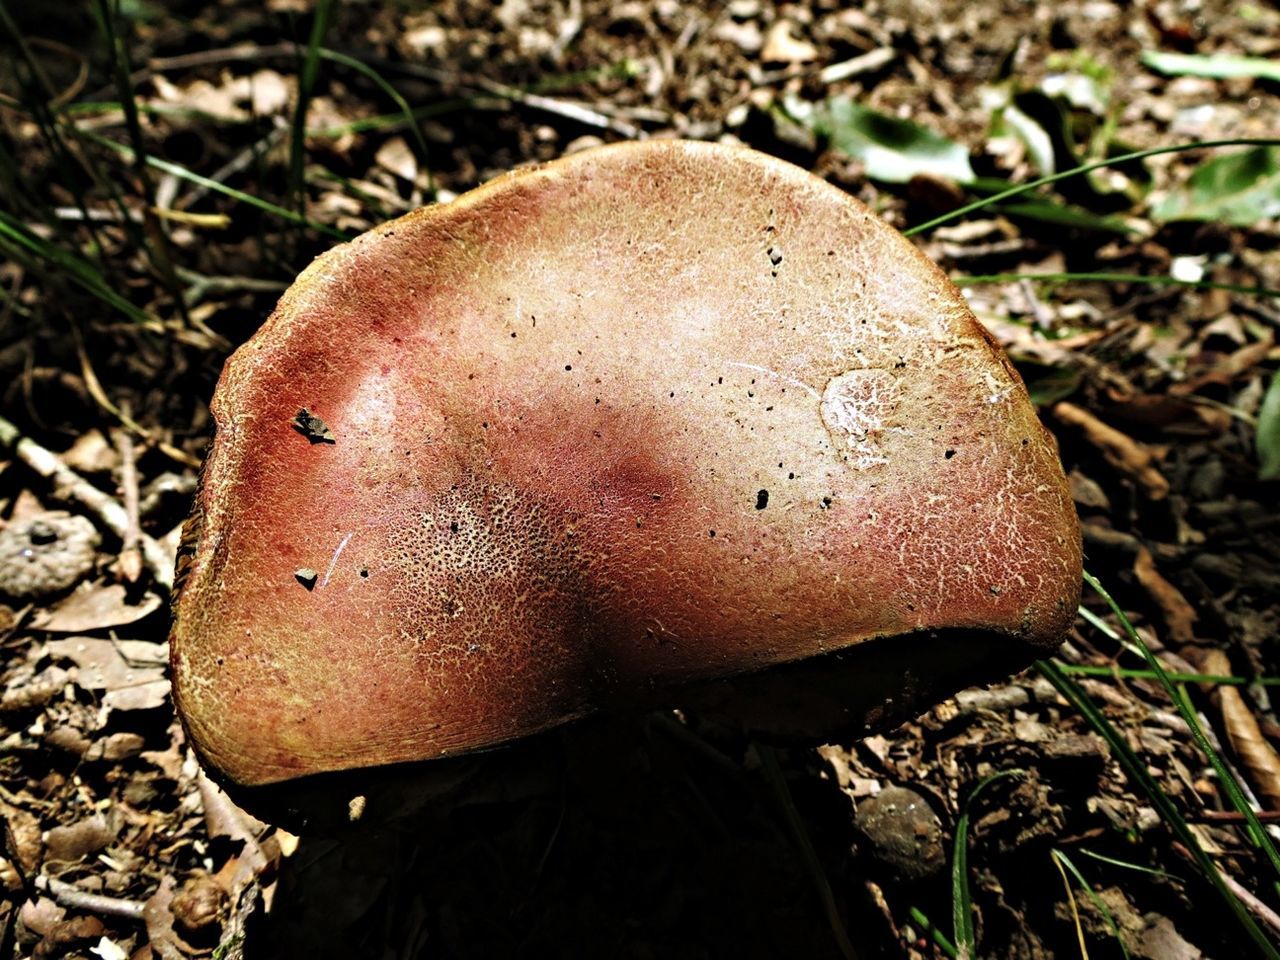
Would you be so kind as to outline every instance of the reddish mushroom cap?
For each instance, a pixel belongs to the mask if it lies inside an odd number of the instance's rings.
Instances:
[[[228,361],[212,405],[217,426],[180,566],[172,644],[175,701],[204,760],[232,781],[251,786],[316,773],[470,752],[547,728],[641,693],[764,668],[883,637],[947,628],[1003,634],[1047,650],[1059,642],[1077,606],[1081,563],[1078,525],[1055,449],[1015,372],[937,267],[855,200],[798,168],[749,150],[680,141],[605,147],[500,178],[450,203],[413,212],[321,257],[300,276],[263,328]]]

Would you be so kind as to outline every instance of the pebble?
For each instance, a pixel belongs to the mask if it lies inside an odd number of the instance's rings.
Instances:
[[[927,878],[940,872],[946,864],[946,853],[942,844],[942,825],[929,803],[917,792],[903,787],[889,786],[874,796],[862,800],[856,807],[855,825],[868,841],[872,855],[889,869],[897,879],[910,881]]]

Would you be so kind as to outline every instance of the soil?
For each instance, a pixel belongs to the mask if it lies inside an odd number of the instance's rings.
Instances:
[[[0,739],[0,957],[947,957],[957,891],[947,867],[964,830],[979,956],[1227,958],[1261,952],[1146,788],[1127,773],[1097,728],[1036,670],[953,697],[892,732],[817,749],[773,746],[679,713],[597,718],[484,757],[469,785],[407,818],[304,832],[274,809],[242,810],[202,775],[173,715],[166,675],[167,576],[210,429],[208,402],[227,354],[251,335],[297,272],[335,240],[519,166],[615,139],[671,135],[746,144],[814,170],[904,229],[956,208],[965,195],[949,181],[872,182],[861,163],[806,125],[795,106],[843,95],[963,143],[979,175],[1020,182],[1037,175],[1029,149],[993,123],[993,97],[1041,110],[1056,76],[1090,76],[1110,99],[1087,128],[1121,150],[1219,138],[1273,136],[1280,126],[1275,79],[1168,77],[1142,64],[1147,51],[1277,57],[1280,15],[1262,4],[884,0],[867,4],[602,0],[335,4],[324,45],[373,67],[420,116],[419,141],[382,85],[338,59],[317,62],[303,154],[307,227],[291,222],[290,129],[315,9],[303,0],[124,3],[116,22],[140,111],[135,132],[119,101],[113,54],[89,8],[11,7],[0,68],[0,253],[20,225],[35,246],[0,263],[0,433]],[[1190,704],[1268,823],[1280,819],[1280,729],[1268,691],[1280,657],[1280,487],[1259,477],[1257,423],[1280,360],[1276,296],[1109,280],[1015,281],[963,283],[975,312],[1012,355],[1057,437],[1083,524],[1088,569],[1109,589],[1168,670],[1244,676],[1244,685],[1187,684]],[[1058,199],[1094,218],[1055,222],[1010,208],[979,212],[916,239],[953,276],[1060,271],[1194,276],[1223,286],[1280,288],[1278,221],[1161,221],[1152,213],[1209,152],[1155,156],[1114,176],[1062,182]],[[1154,679],[1117,672],[1147,665],[1117,638],[1121,622],[1087,589],[1087,610],[1058,655],[1273,942],[1280,936],[1276,879],[1177,706]],[[160,166],[144,171],[95,137],[130,146],[137,137],[151,156],[277,206],[264,210]],[[13,32],[20,32],[42,76],[29,70]],[[43,449],[71,474],[40,467]]]

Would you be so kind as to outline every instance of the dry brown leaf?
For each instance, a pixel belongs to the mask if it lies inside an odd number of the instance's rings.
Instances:
[[[1203,960],[1204,954],[1181,935],[1168,917],[1153,913],[1146,916],[1149,925],[1141,934],[1133,949],[1133,956],[1145,960]]]
[[[1232,748],[1269,810],[1280,810],[1280,755],[1263,735],[1257,718],[1235,686],[1223,685],[1216,689],[1213,696],[1221,710],[1223,725]],[[1202,652],[1199,657],[1199,669],[1206,673],[1216,675],[1232,675],[1230,660],[1223,651],[1215,649]]]
[[[779,20],[770,27],[765,38],[761,59],[763,63],[782,63],[792,65],[812,61],[817,58],[818,50],[814,45],[794,35],[794,24],[786,20]]]
[[[375,162],[381,167],[398,177],[411,183],[415,180],[418,170],[418,161],[403,137],[394,137],[385,142],[378,150],[375,156]]]
[[[175,895],[176,883],[172,875],[165,875],[156,890],[144,907],[143,917],[152,950],[164,960],[186,960],[187,956],[200,952],[184,942],[174,928],[175,919],[171,909],[172,901]]]
[[[40,611],[33,617],[32,626],[38,630],[59,633],[84,633],[132,624],[158,609],[163,601],[157,594],[149,593],[136,603],[129,602],[125,586],[98,582],[84,583],[52,609]]]
[[[6,833],[4,840],[4,852],[13,859],[24,876],[29,878],[36,870],[42,859],[44,844],[39,818],[21,807],[0,800],[0,820]]]
[[[266,116],[282,113],[291,101],[296,81],[293,77],[286,77],[273,70],[263,69],[255,72],[249,79],[249,99],[253,113],[258,116]]]
[[[119,823],[100,814],[95,815],[68,825],[54,827],[45,834],[46,861],[75,862],[104,848],[113,841],[119,830]]]
[[[106,706],[116,709],[148,709],[163,706],[169,691],[169,683],[164,674],[163,662],[157,663],[154,654],[143,648],[155,648],[161,645],[137,641],[115,641],[85,637],[73,637],[49,642],[47,649],[52,657],[73,661],[77,667],[76,683],[84,689],[103,692],[102,701]],[[141,657],[134,657],[134,652],[143,652]]]
[[[83,474],[96,474],[109,473],[117,468],[119,459],[116,449],[109,441],[102,431],[95,429],[81,434],[68,450],[59,455],[66,465]]]
[[[197,79],[180,88],[158,73],[152,76],[151,81],[160,100],[169,105],[197,111],[219,119],[235,123],[245,122],[250,119],[249,112],[239,105],[247,96],[248,78],[230,78],[220,85],[216,86],[206,80]]]
[[[1161,575],[1157,569],[1152,554],[1146,547],[1141,547],[1135,557],[1134,572],[1137,579],[1160,609],[1168,631],[1168,639],[1172,645],[1182,646],[1195,642],[1194,624],[1198,617],[1196,610],[1176,587]]]
[[[51,667],[23,681],[10,681],[0,698],[0,712],[30,710],[42,707],[59,695],[71,678],[67,672],[57,667]]]
[[[1132,478],[1151,500],[1160,500],[1168,495],[1169,483],[1155,465],[1155,456],[1149,449],[1120,431],[1106,424],[1084,409],[1066,402],[1060,402],[1053,407],[1053,414],[1062,422],[1081,430],[1087,440],[1100,451],[1109,464]]]
[[[1114,405],[1108,408],[1109,415],[1129,425],[1158,429],[1171,436],[1188,437],[1217,436],[1227,431],[1232,423],[1231,413],[1219,407],[1206,405],[1200,398],[1174,396],[1167,394],[1132,394],[1117,398],[1113,393]]]

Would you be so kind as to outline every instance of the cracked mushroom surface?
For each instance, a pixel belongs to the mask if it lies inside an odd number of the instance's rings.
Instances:
[[[615,704],[662,697],[692,682],[757,671],[878,639],[943,630],[1005,636],[1029,652],[1054,648],[1070,624],[1080,591],[1080,532],[1052,437],[1042,428],[1019,377],[941,272],[901,236],[844,193],[787,163],[744,149],[670,140],[605,147],[504,176],[449,203],[412,212],[320,257],[299,277],[262,329],[229,360],[212,405],[217,427],[180,564],[172,647],[176,703],[203,760],[239,785],[477,751]]]

